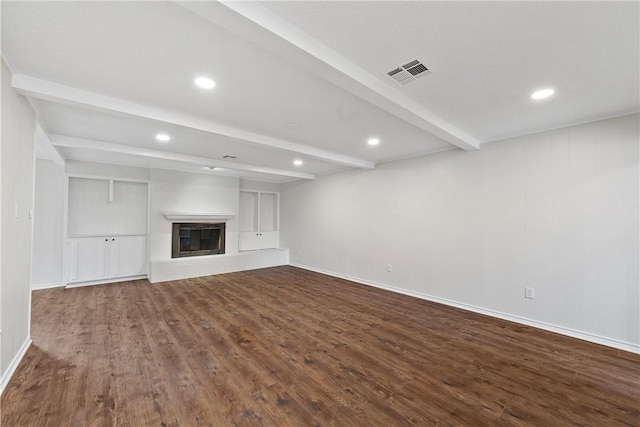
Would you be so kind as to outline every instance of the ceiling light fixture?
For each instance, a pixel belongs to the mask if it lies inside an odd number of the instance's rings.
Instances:
[[[372,146],[378,145],[380,142],[381,141],[377,138],[372,138],[368,140],[367,143]]]
[[[548,88],[540,90],[539,90],[533,93],[531,96],[532,99],[537,100],[548,98],[554,94],[554,89]]]
[[[296,166],[301,166],[303,163],[303,161],[299,159],[297,159],[293,161],[293,164]]]
[[[286,126],[287,127],[290,129],[294,129],[294,130],[299,128],[300,126],[299,124],[294,122],[289,122],[291,123],[287,123]]]
[[[169,135],[161,133],[156,135],[156,140],[162,142],[167,142],[171,139]]]
[[[216,84],[215,83],[212,79],[205,77],[197,77],[194,81],[197,86],[204,89],[210,89],[214,88]]]

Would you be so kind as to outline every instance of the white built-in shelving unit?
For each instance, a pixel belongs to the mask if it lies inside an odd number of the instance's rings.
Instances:
[[[116,281],[146,276],[148,260],[147,252],[149,205],[149,190],[147,181],[77,176],[68,176],[66,215],[65,273],[67,286],[83,285]]]
[[[279,193],[258,191],[241,190],[239,202],[239,250],[244,251],[279,248]]]

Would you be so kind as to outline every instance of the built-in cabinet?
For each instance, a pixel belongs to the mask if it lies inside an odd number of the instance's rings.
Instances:
[[[67,284],[106,282],[147,275],[148,199],[148,183],[141,181],[132,181],[101,178],[71,176],[68,180],[66,238],[65,258],[67,265],[66,274]]]
[[[72,283],[122,278],[142,275],[146,274],[146,236],[114,236],[68,238],[70,267],[68,283]]]
[[[239,250],[242,251],[268,249],[279,247],[279,194],[274,192],[266,192],[241,190],[239,204]]]

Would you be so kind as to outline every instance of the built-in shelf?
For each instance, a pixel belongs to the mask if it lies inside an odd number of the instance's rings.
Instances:
[[[235,215],[231,213],[199,213],[177,212],[164,212],[163,214],[165,218],[171,221],[192,222],[214,221],[221,222],[225,222],[233,218]]]

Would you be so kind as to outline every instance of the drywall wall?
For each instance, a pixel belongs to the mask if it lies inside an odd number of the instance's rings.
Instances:
[[[373,171],[352,171],[281,185],[281,246],[288,247],[293,264],[502,317],[638,352],[640,320],[639,316],[638,243],[639,153],[638,114],[485,144],[476,152],[453,151],[380,165]],[[535,288],[535,299],[525,299],[525,286]]]
[[[0,252],[0,328],[2,332],[0,336],[0,392],[3,390],[30,343],[30,284],[32,221],[29,212],[33,208],[34,188],[34,158],[35,115],[26,98],[15,93],[11,86],[11,75],[3,60],[1,74],[2,127],[1,132],[1,212],[0,225],[2,241]]]
[[[172,222],[164,217],[164,212],[203,213],[230,213],[235,216],[226,222],[226,254],[237,254],[238,231],[237,226],[237,221],[239,190],[239,178],[154,169],[150,170],[152,183],[151,194],[151,246],[150,259],[152,263],[156,261],[165,261],[171,259],[171,244]]]
[[[32,289],[40,289],[58,286],[62,286],[62,265],[64,194],[65,177],[64,166],[47,159],[37,159],[35,171],[35,191],[33,229],[34,243],[33,241],[31,280]]]
[[[151,193],[150,223],[151,227],[150,262],[150,281],[155,282],[215,274],[287,264],[289,260],[287,250],[261,251],[249,254],[238,252],[238,225],[239,191],[240,183],[239,178],[153,169],[150,172],[152,182]],[[234,216],[226,222],[226,246],[224,255],[175,259],[171,259],[171,221],[164,217],[164,212],[203,213],[229,213]]]

